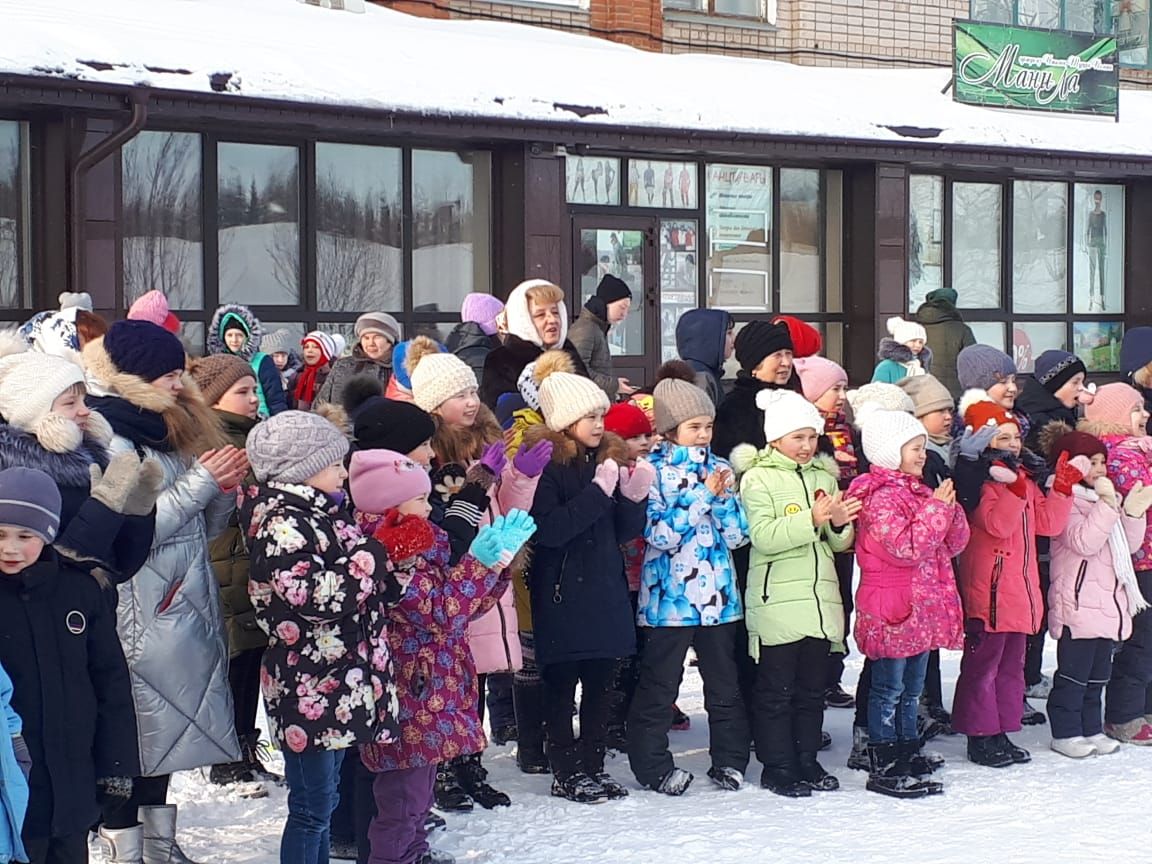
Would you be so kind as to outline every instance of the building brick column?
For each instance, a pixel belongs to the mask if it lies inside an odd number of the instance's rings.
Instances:
[[[594,34],[615,42],[650,51],[662,51],[663,19],[661,0],[590,0],[590,23]]]

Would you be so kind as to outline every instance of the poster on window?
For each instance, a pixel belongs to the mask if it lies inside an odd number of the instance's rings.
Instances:
[[[644,297],[644,257],[643,252],[644,232],[636,230],[603,229],[584,229],[580,231],[581,254],[584,270],[580,282],[582,304],[595,294],[597,288],[604,275],[613,275],[624,281],[630,288],[634,298]],[[623,322],[613,327],[608,334],[609,350],[614,355],[626,354],[631,355],[642,354],[644,350],[643,337],[644,318],[643,303],[634,301],[628,316]]]
[[[1116,185],[1076,184],[1074,203],[1073,287],[1074,312],[1082,314],[1123,313],[1125,187]]]
[[[1124,330],[1123,321],[1082,321],[1073,323],[1073,334],[1074,352],[1084,363],[1088,372],[1119,372],[1119,356]]]
[[[628,202],[630,206],[670,209],[695,209],[698,205],[698,185],[697,164],[690,162],[667,162],[638,159],[629,159]]]
[[[566,168],[566,201],[571,204],[602,204],[616,206],[620,204],[620,160],[615,158],[578,155],[568,155],[565,162]]]
[[[1147,66],[1149,58],[1149,0],[1111,0],[1113,25],[1121,64],[1131,66]]]

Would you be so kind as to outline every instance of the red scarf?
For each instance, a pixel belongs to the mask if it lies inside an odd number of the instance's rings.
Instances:
[[[311,404],[314,400],[318,375],[327,368],[328,361],[324,359],[321,363],[314,365],[305,365],[298,376],[294,393],[297,403],[305,402]]]
[[[840,470],[839,483],[841,489],[846,489],[848,485],[858,475],[858,461],[854,445],[852,432],[843,412],[822,412],[825,419],[825,428],[824,433],[835,450],[835,460]]]

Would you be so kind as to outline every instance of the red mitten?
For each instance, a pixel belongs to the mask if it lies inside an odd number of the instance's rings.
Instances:
[[[1072,488],[1084,478],[1085,473],[1069,460],[1069,455],[1067,451],[1062,451],[1056,464],[1052,488],[1054,492],[1067,496],[1072,494]]]
[[[426,519],[413,515],[404,515],[393,509],[386,513],[380,526],[373,536],[384,545],[393,561],[399,562],[407,560],[430,550],[435,545],[435,535],[430,522]]]
[[[1027,493],[1027,488],[1028,476],[1023,470],[1019,470],[1014,481],[1007,485],[1007,489],[1019,498],[1024,499]]]

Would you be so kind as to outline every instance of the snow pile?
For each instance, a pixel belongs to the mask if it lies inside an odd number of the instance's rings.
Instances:
[[[888,142],[914,141],[893,130],[916,127],[933,143],[1152,157],[1152,93],[1122,92],[1120,122],[1008,112],[956,104],[939,92],[949,78],[949,70],[914,71],[805,68],[777,62],[713,56],[653,54],[592,38],[514,24],[421,19],[370,5],[364,15],[330,11],[288,0],[57,0],[5,4],[0,72],[189,91],[210,92],[443,116],[658,128]]]
[[[697,776],[684,798],[671,798],[638,789],[622,755],[609,760],[608,770],[631,790],[630,798],[590,807],[549,797],[550,777],[522,775],[514,766],[514,745],[490,748],[485,757],[492,785],[511,794],[512,808],[448,816],[448,831],[433,836],[434,846],[455,855],[461,864],[693,864],[751,864],[762,861],[796,864],[926,862],[953,864],[992,861],[1032,864],[1072,861],[1083,864],[1138,860],[1152,842],[1152,828],[1141,814],[1152,776],[1152,752],[1126,745],[1115,755],[1076,762],[1048,751],[1049,727],[1027,727],[1012,738],[1033,752],[1033,764],[1001,770],[978,767],[965,761],[963,736],[935,739],[928,748],[944,754],[949,763],[939,776],[947,786],[943,797],[901,803],[864,790],[865,774],[844,768],[851,739],[852,710],[828,710],[824,727],[834,738],[833,750],[820,754],[821,762],[841,780],[842,790],[798,801],[784,799],[758,788],[760,766],[753,758],[745,788],[736,793],[718,791],[704,775],[709,764],[701,684],[696,668],[687,668],[678,705],[692,716],[692,730],[669,734],[677,763]],[[180,804],[180,839],[191,858],[216,864],[276,864],[286,805],[286,792],[277,789],[265,800],[246,801],[230,796],[193,773],[176,777],[172,800]],[[946,652],[942,662],[946,697],[953,692],[960,654]],[[863,662],[859,654],[850,656],[845,684],[850,687]],[[1049,640],[1045,668],[1055,669],[1055,648]]]

